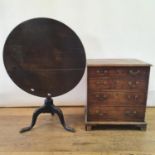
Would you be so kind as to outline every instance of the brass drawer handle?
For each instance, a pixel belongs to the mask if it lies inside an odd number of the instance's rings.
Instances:
[[[137,95],[129,95],[126,97],[130,100],[134,99],[135,100],[136,100],[140,97]]]
[[[101,112],[98,110],[97,109],[95,113],[100,116],[103,116],[107,114],[105,112]]]
[[[128,84],[130,87],[135,87],[141,83],[138,81],[135,82],[129,81]]]
[[[100,73],[100,70],[97,70],[96,73]]]
[[[105,85],[109,82],[105,81],[96,81],[96,84],[101,84]]]
[[[133,114],[137,114],[137,111],[133,111]]]
[[[129,74],[134,76],[140,73],[140,70],[135,70],[137,71],[131,70],[129,70]]]
[[[103,82],[99,81],[96,81],[96,84],[101,84]]]
[[[132,81],[129,81],[128,84],[130,88],[132,88],[136,87],[135,83],[134,85]]]
[[[99,100],[104,100],[108,98],[107,95],[102,94],[104,95],[100,94],[102,95],[97,94],[95,97]]]
[[[135,116],[137,113],[136,109],[135,111],[126,111],[125,114],[127,116]]]
[[[98,94],[94,96],[97,98],[99,98],[101,96]]]
[[[104,73],[108,73],[108,70],[104,70]]]
[[[126,115],[130,115],[132,113],[130,111],[126,111],[125,114]]]
[[[108,70],[101,70],[99,69],[95,72],[98,73],[104,73],[102,74],[107,73],[108,73]]]
[[[128,83],[129,86],[134,88],[135,87],[141,83],[138,81],[134,82],[130,81]]]

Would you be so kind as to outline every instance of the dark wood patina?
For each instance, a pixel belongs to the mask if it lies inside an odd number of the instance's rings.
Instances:
[[[148,84],[150,68],[150,64],[138,60],[132,59],[96,59],[92,60],[88,60],[88,100],[86,110],[86,130],[90,130],[92,126],[97,125],[134,125],[138,126],[142,129],[146,129],[145,114],[146,105],[147,97]]]
[[[83,46],[80,40],[76,34],[68,27],[62,23],[55,20],[43,18],[37,18],[39,19],[34,19],[24,22],[19,25],[12,31],[8,37],[4,47],[4,63],[7,71],[12,80],[21,88],[27,92],[37,96],[46,97],[50,93],[52,97],[56,96],[61,95],[69,91],[76,86],[82,77],[85,67],[85,55]]]
[[[62,23],[58,21],[52,19],[46,18],[36,18],[34,19],[28,20],[20,24],[16,27],[13,30],[9,35],[4,46],[4,51],[3,56],[4,60],[4,64],[8,73],[10,77],[14,82],[18,86],[25,91],[31,94],[42,97],[46,97],[53,106],[53,101],[48,97],[53,97],[61,95],[66,93],[75,87],[81,79],[84,73],[86,62],[85,54],[83,46],[79,38],[69,27]]]

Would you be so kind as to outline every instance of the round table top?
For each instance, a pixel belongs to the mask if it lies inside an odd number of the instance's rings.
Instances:
[[[53,97],[61,95],[66,93],[72,89],[78,84],[82,77],[84,73],[86,64],[86,59],[85,55],[84,48],[80,40],[73,30],[64,24],[58,21],[52,19],[46,18],[35,18],[23,22],[13,29],[13,30],[9,35],[5,43],[4,48],[3,54],[4,64],[6,68],[7,72],[16,85],[25,91],[36,96],[45,97],[49,96]]]

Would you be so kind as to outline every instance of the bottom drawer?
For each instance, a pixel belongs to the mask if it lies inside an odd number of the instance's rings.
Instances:
[[[142,106],[138,107],[100,107],[90,106],[89,108],[88,106],[87,117],[87,121],[113,121],[122,122],[126,121],[131,122],[142,122],[144,121],[145,113],[145,107]]]

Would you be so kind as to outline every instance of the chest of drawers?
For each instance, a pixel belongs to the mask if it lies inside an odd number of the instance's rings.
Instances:
[[[91,130],[92,126],[97,125],[135,125],[139,127],[144,130],[146,129],[145,115],[147,96],[148,85],[150,68],[150,64],[144,62],[139,60],[131,59],[90,59],[88,60],[87,77],[87,101],[85,122],[86,126],[86,130]]]

